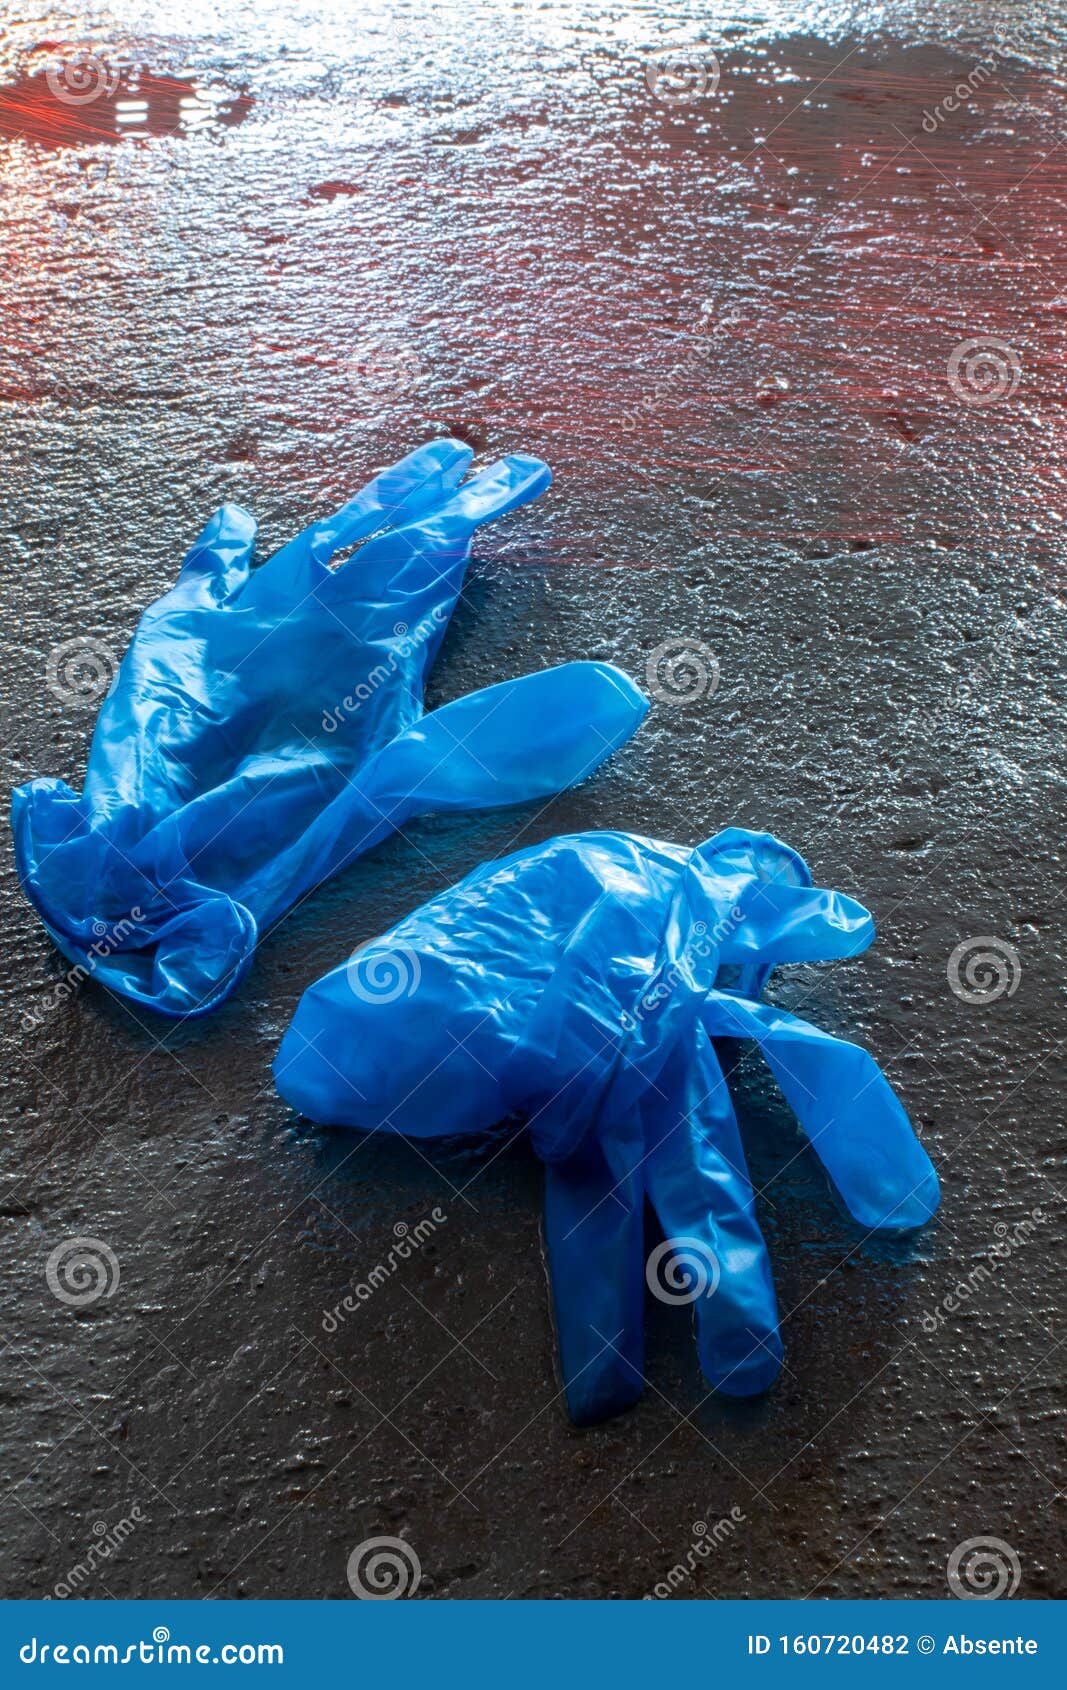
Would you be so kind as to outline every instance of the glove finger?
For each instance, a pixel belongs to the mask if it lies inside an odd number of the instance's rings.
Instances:
[[[742,965],[789,963],[843,958],[859,954],[873,942],[875,931],[871,914],[857,901],[831,890],[733,877],[715,883],[722,931],[720,954],[722,963]]]
[[[464,476],[473,456],[472,448],[457,440],[445,439],[427,443],[381,473],[331,517],[311,525],[298,539],[306,542],[321,562],[328,562],[334,552],[357,542],[386,524],[408,523],[446,502]]]
[[[599,1142],[591,1137],[581,1152],[545,1170],[544,1234],[562,1376],[570,1415],[575,1424],[588,1425],[622,1412],[640,1397],[644,1388],[643,1289],[643,1188],[636,1172],[620,1177],[609,1167]]]
[[[752,875],[761,881],[775,881],[798,886],[811,886],[812,878],[806,862],[797,852],[771,834],[731,827],[719,832],[700,847],[700,858],[712,863],[718,872],[735,871]]]
[[[307,593],[314,584],[328,581],[327,565],[337,551],[397,522],[406,524],[447,502],[472,460],[472,449],[460,442],[450,439],[428,442],[377,476],[335,513],[308,526],[283,547],[256,573],[256,589],[276,595]]]
[[[355,571],[344,567],[336,573],[337,594],[356,589],[361,597],[376,599],[388,598],[399,607],[415,594],[438,599],[442,593],[457,593],[460,583],[456,576],[465,563],[473,533],[480,524],[495,519],[533,500],[551,484],[551,471],[540,459],[515,453],[490,466],[459,487],[446,501],[418,519],[371,539],[360,552]]]
[[[484,469],[462,485],[445,505],[425,519],[421,526],[432,535],[440,529],[461,525],[471,532],[482,523],[502,516],[539,496],[551,484],[551,473],[547,465],[536,457],[524,454],[510,454]]]
[[[714,991],[705,1005],[705,1026],[712,1035],[756,1040],[779,1086],[852,1216],[866,1229],[899,1232],[922,1226],[935,1214],[940,1199],[937,1176],[900,1103],[874,1058],[862,1047],[837,1038],[777,1008]]]
[[[342,789],[322,807],[296,847],[272,860],[279,889],[287,885],[288,897],[271,896],[257,915],[263,924],[304,890],[331,876],[412,815],[482,806],[501,806],[552,794],[584,779],[636,730],[648,703],[627,677],[607,664],[576,663],[484,689],[429,714],[396,738],[364,765],[356,782]],[[527,744],[536,730],[537,748]]]
[[[216,600],[226,596],[241,586],[248,577],[256,533],[256,522],[251,514],[239,506],[223,505],[212,515],[184,559],[179,576],[179,584],[203,582]]]
[[[484,688],[433,711],[396,739],[367,767],[363,785],[384,806],[401,806],[404,815],[469,807],[506,805],[565,789],[584,779],[633,734],[648,709],[646,698],[624,673],[607,664],[577,661]]]
[[[748,1396],[768,1389],[780,1371],[782,1351],[769,1257],[756,1219],[753,1195],[731,1099],[717,1059],[706,1034],[699,1028],[696,1054],[673,1056],[655,1091],[647,1093],[641,1108],[649,1154],[644,1173],[649,1195],[666,1239],[648,1259],[648,1281],[654,1295],[664,1302],[693,1302],[702,1373],[713,1387],[731,1396]]]
[[[694,854],[702,867],[709,866],[713,875],[732,874],[751,878],[760,886],[770,883],[801,888],[811,886],[812,878],[806,862],[800,855],[771,834],[736,828],[727,828],[711,838]],[[774,958],[762,961],[726,962],[731,975],[723,983],[747,997],[756,999],[761,996],[775,965]],[[736,930],[737,922],[727,919],[722,930],[730,935]]]

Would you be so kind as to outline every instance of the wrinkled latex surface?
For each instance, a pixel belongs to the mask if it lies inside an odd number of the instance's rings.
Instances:
[[[510,456],[463,483],[473,453],[455,440],[426,444],[383,473],[331,518],[313,524],[258,569],[251,569],[255,521],[237,506],[219,509],[185,559],[175,586],[145,612],[96,723],[82,795],[58,779],[38,779],[13,794],[16,860],[24,888],[61,951],[117,992],[171,1016],[204,1013],[229,994],[249,964],[259,935],[305,891],[342,868],[415,813],[510,804],[557,791],[584,778],[633,733],[648,706],[632,681],[608,664],[575,662],[490,686],[424,716],[423,686],[462,586],[474,529],[537,496],[551,481],[547,467],[534,457]],[[328,566],[336,551],[366,539],[357,554],[334,570]]]
[[[923,1225],[938,1207],[937,1176],[891,1087],[868,1052],[760,1000],[775,964],[850,957],[868,947],[875,931],[868,911],[847,896],[813,887],[804,860],[773,837],[730,829],[694,850],[612,831],[561,837],[482,868],[399,923],[306,991],[275,1059],[275,1081],[286,1100],[316,1121],[428,1138],[479,1132],[519,1111],[546,1166],[545,1231],[563,1376],[571,1417],[584,1424],[628,1407],[643,1389],[643,1303],[653,1270],[643,1237],[646,1198],[673,1247],[658,1278],[665,1290],[707,1285],[693,1300],[702,1370],[713,1387],[738,1396],[763,1391],[776,1377],[782,1357],[773,1284],[731,1100],[712,1039],[754,1039],[849,1212],[864,1229],[895,1233]]]

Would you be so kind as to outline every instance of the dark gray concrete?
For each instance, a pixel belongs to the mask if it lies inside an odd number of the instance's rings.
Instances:
[[[63,969],[5,866],[2,1557],[8,1595],[48,1595],[88,1553],[96,1523],[136,1525],[82,1595],[350,1597],[346,1559],[363,1539],[403,1535],[422,1563],[421,1597],[641,1596],[685,1556],[702,1521],[745,1516],[676,1596],[941,1596],[956,1545],[994,1535],[1019,1557],[1022,1596],[1062,1596],[1062,924],[1063,84],[1048,51],[1063,39],[1061,7],[879,7],[876,36],[861,6],[719,8],[719,92],[673,107],[648,92],[647,54],[701,32],[676,6],[412,4],[394,27],[278,2],[173,41],[168,9],[147,6],[128,40],[83,26],[99,53],[253,97],[243,122],[182,137],[2,140],[4,703],[10,778],[81,774],[94,709],[47,690],[48,653],[78,635],[118,651],[213,506],[230,498],[258,512],[265,552],[419,439],[453,430],[489,456],[514,447],[543,454],[558,472],[549,496],[482,538],[430,701],[570,656],[610,657],[640,679],[663,640],[697,641],[719,661],[720,684],[655,706],[638,739],[588,785],[542,809],[418,823],[308,901],[267,941],[239,994],[210,1021],[177,1029],[133,1013],[90,984],[56,1006]],[[840,1210],[754,1056],[730,1057],[784,1318],[788,1370],[767,1400],[738,1406],[705,1397],[685,1311],[649,1305],[649,1393],[626,1418],[577,1434],[560,1409],[539,1239],[539,1168],[528,1150],[462,1146],[439,1156],[326,1131],[291,1116],[274,1093],[268,1066],[302,988],[349,950],[483,858],[560,831],[614,825],[693,842],[731,822],[772,829],[807,854],[817,878],[866,900],[879,922],[876,949],[851,965],[785,971],[775,998],[870,1046],[886,1066],[943,1177],[941,1218],[910,1244],[866,1241]],[[49,1252],[76,1234],[106,1241],[122,1268],[115,1294],[79,1311],[56,1300],[44,1280]],[[1018,952],[1016,988],[984,1006],[960,1000],[946,975],[956,945],[986,934]],[[321,1316],[435,1205],[449,1217],[426,1246],[331,1336]],[[952,348],[978,335],[1002,341],[1003,400],[970,404],[947,380]],[[51,38],[45,21],[12,27],[2,47],[9,135]],[[921,119],[988,50],[999,20],[1014,51],[930,136]],[[923,1318],[1005,1238],[1009,1254],[935,1333]]]

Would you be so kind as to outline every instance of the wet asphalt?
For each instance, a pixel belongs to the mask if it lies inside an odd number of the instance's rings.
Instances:
[[[690,7],[503,4],[301,7],[293,3],[203,8],[128,7],[123,25],[92,9],[57,27],[31,7],[0,41],[3,705],[9,786],[43,773],[80,781],[99,682],[213,507],[229,499],[258,514],[262,556],[421,439],[456,433],[486,462],[506,449],[540,453],[556,474],[543,500],[481,535],[428,702],[575,656],[611,659],[657,693],[640,735],[587,785],[542,807],[419,821],[308,900],[268,938],[237,995],[209,1020],[173,1028],[83,982],[75,990],[3,861],[3,1449],[0,1550],[7,1596],[351,1598],[348,1558],[371,1538],[400,1538],[422,1571],[415,1597],[943,1597],[954,1550],[992,1536],[1005,1584],[1030,1597],[1063,1596],[1063,915],[1065,164],[1062,6],[856,6]],[[743,1405],[709,1397],[698,1373],[688,1311],[648,1300],[648,1393],[624,1418],[578,1433],[561,1409],[539,1233],[540,1167],[524,1142],[422,1149],[320,1129],[281,1104],[268,1067],[304,986],[479,861],[562,831],[614,826],[693,843],[730,823],[776,832],[876,915],[877,945],[854,963],[782,970],[772,997],[876,1052],[942,1177],[942,1213],[917,1238],[879,1244],[846,1218],[753,1052],[727,1053],[782,1312],[787,1367],[769,1396]],[[78,1307],[49,1290],[47,1260],[71,1237],[101,1240],[115,1260],[107,1295]],[[323,1317],[435,1209],[445,1221],[336,1331]],[[965,974],[976,947],[996,957],[991,974]],[[680,69],[655,55],[697,42]]]

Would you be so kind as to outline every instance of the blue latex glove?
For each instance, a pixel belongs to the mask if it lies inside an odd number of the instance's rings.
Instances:
[[[546,1173],[545,1229],[564,1382],[571,1415],[580,1424],[607,1417],[634,1402],[643,1389],[643,1304],[647,1281],[665,1300],[693,1300],[702,1370],[713,1387],[738,1396],[762,1391],[775,1380],[782,1356],[773,1285],[731,1101],[711,1039],[723,1036],[755,1040],[850,1213],[863,1228],[894,1233],[922,1225],[939,1202],[937,1177],[896,1096],[870,1054],[758,999],[774,964],[855,956],[874,938],[870,914],[848,897],[813,887],[804,860],[772,837],[729,829],[694,851],[616,832],[558,838],[482,868],[398,924],[305,992],[275,1061],[276,1084],[287,1101],[317,1121],[428,1138],[483,1131],[516,1111],[524,1115]],[[643,1216],[647,1198],[668,1242],[646,1258]]]
[[[546,465],[524,455],[508,457],[461,485],[473,453],[457,441],[426,444],[375,479],[332,518],[315,523],[253,572],[254,520],[235,506],[217,511],[184,561],[177,583],[144,614],[96,725],[82,796],[58,779],[36,780],[13,794],[17,865],[24,888],[61,951],[113,990],[171,1016],[205,1013],[230,993],[250,962],[259,934],[310,888],[339,870],[415,814],[516,803],[581,781],[634,732],[648,706],[630,679],[607,664],[572,663],[488,687],[423,716],[422,689],[463,583],[474,529],[537,496],[551,481]],[[336,552],[372,535],[354,557],[334,570],[327,566]]]

